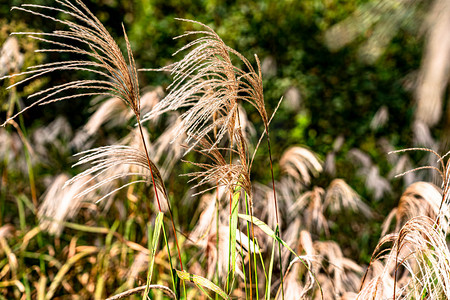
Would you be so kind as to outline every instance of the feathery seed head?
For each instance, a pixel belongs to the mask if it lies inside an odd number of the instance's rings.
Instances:
[[[307,149],[300,147],[296,146],[290,148],[284,152],[280,160],[280,165],[283,170],[289,175],[296,179],[303,184],[308,185],[311,181],[311,177],[310,172],[313,176],[317,176],[322,170],[322,164],[314,153]]]
[[[169,111],[184,107],[190,107],[181,117],[183,122],[179,125],[178,131],[187,133],[186,142],[194,141],[193,145],[187,151],[192,150],[198,142],[211,132],[215,132],[215,140],[211,146],[216,147],[227,133],[232,142],[234,137],[235,125],[239,121],[238,106],[238,101],[246,101],[253,105],[259,113],[267,130],[268,130],[268,119],[264,104],[262,81],[259,62],[257,58],[258,72],[252,67],[248,60],[236,51],[227,46],[222,40],[210,27],[195,21],[180,19],[181,21],[190,22],[201,26],[204,30],[194,31],[189,31],[177,38],[201,34],[202,36],[189,43],[174,54],[190,49],[189,53],[181,60],[168,67],[159,70],[170,70],[175,79],[169,87],[169,92],[164,99],[157,104],[152,111],[144,116],[143,120],[147,120]],[[231,55],[235,56],[246,66],[247,71],[235,67],[232,62]]]
[[[66,30],[56,30],[51,33],[23,32],[14,34],[25,34],[32,38],[47,43],[55,48],[40,50],[38,52],[55,53],[70,53],[81,55],[82,59],[52,62],[31,67],[29,71],[3,77],[2,79],[25,75],[29,77],[19,81],[9,88],[51,72],[62,71],[88,71],[102,78],[93,80],[94,79],[77,80],[51,87],[33,94],[27,98],[35,98],[34,102],[6,120],[2,125],[3,126],[23,112],[36,105],[43,105],[62,100],[95,95],[105,95],[120,98],[135,114],[139,119],[140,113],[140,98],[136,67],[129,42],[124,29],[124,35],[127,47],[127,53],[128,59],[126,60],[118,46],[107,30],[101,23],[89,10],[81,0],[75,0],[75,4],[67,0],[56,1],[61,7],[54,7],[30,4],[25,4],[19,7],[12,8],[30,13],[66,26]],[[55,18],[46,13],[55,12],[65,14],[74,21]],[[62,95],[66,91],[74,93],[67,96]]]

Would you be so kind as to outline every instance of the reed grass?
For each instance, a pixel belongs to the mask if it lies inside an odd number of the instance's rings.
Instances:
[[[2,127],[13,125],[21,136],[24,150],[32,149],[23,126],[18,126],[15,120],[34,106],[82,97],[101,96],[111,97],[101,103],[76,139],[85,143],[110,118],[121,116],[132,118],[136,128],[130,130],[130,136],[115,144],[87,149],[77,154],[80,158],[72,167],[85,169],[73,177],[63,174],[50,179],[54,182],[38,205],[33,165],[27,155],[31,200],[23,193],[15,198],[19,226],[0,223],[0,297],[49,299],[69,294],[83,297],[117,299],[128,297],[188,299],[313,299],[360,299],[390,297],[397,299],[449,297],[450,254],[445,243],[448,225],[449,171],[448,153],[442,156],[431,150],[422,148],[406,149],[392,152],[426,151],[436,156],[439,166],[425,166],[406,171],[402,175],[425,169],[437,171],[442,180],[442,190],[421,182],[410,186],[400,200],[399,206],[386,220],[385,233],[395,215],[397,222],[395,232],[382,236],[376,248],[367,271],[345,255],[337,242],[319,239],[322,233],[327,237],[333,224],[329,217],[350,210],[367,219],[374,218],[375,214],[356,192],[342,179],[332,179],[328,187],[317,185],[314,181],[324,170],[323,163],[311,150],[298,146],[289,148],[280,158],[281,178],[275,177],[270,138],[270,124],[278,106],[269,119],[264,98],[261,68],[258,56],[254,57],[256,67],[237,51],[229,47],[211,27],[193,20],[177,19],[195,28],[177,37],[187,40],[186,45],[173,55],[185,55],[173,65],[141,71],[170,71],[173,81],[164,97],[160,89],[143,103],[138,80],[138,71],[129,40],[123,27],[126,51],[122,51],[103,25],[81,0],[59,0],[58,7],[27,4],[12,8],[62,25],[66,28],[49,33],[18,32],[53,47],[39,52],[77,55],[78,60],[64,60],[36,65],[21,73],[6,75],[2,79],[26,78],[13,83],[10,90],[35,78],[59,71],[87,71],[97,79],[81,79],[46,88],[29,96],[31,104],[7,115]],[[189,158],[188,165],[194,170],[187,173],[194,197],[202,196],[192,231],[179,224],[183,201],[166,175],[174,171],[175,161],[184,155]],[[259,185],[252,180],[252,165],[264,135],[267,141],[266,161],[270,169],[271,187]],[[257,113],[264,129],[253,152],[245,135],[246,120],[243,102]],[[150,119],[157,123],[160,116],[170,113],[176,118],[164,136],[153,143],[149,137]],[[369,160],[355,150],[366,170],[376,171]],[[0,207],[3,212],[6,199],[1,185]],[[115,210],[119,218],[108,217],[108,209]],[[86,223],[67,222],[68,218],[78,218]],[[37,224],[31,228],[28,224],[31,219]],[[160,248],[161,231],[164,246]],[[65,17],[52,17],[53,12]],[[168,222],[172,232],[165,230]],[[158,166],[163,161],[163,172]],[[392,248],[384,249],[391,242]]]

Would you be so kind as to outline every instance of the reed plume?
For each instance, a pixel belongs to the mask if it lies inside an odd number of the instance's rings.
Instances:
[[[153,186],[159,212],[163,211],[158,194],[158,188],[166,198],[176,242],[181,269],[183,269],[175,227],[170,206],[161,176],[156,166],[150,159],[141,123],[141,99],[136,66],[124,26],[122,25],[126,47],[126,59],[113,38],[99,20],[95,17],[81,0],[75,0],[75,4],[68,0],[56,0],[60,7],[53,7],[40,5],[28,4],[13,8],[65,25],[68,29],[64,30],[56,30],[51,33],[21,32],[15,34],[26,34],[32,38],[45,43],[54,48],[40,50],[37,52],[56,53],[68,53],[83,57],[77,60],[64,60],[33,66],[27,71],[4,77],[2,79],[25,75],[26,78],[10,86],[9,88],[46,74],[58,71],[87,71],[101,79],[87,79],[75,80],[48,88],[32,94],[27,98],[36,100],[32,103],[7,119],[1,126],[5,126],[19,115],[34,106],[87,96],[95,96],[99,95],[112,97],[120,99],[132,112],[136,119],[143,151],[137,148],[120,146],[110,146],[87,150],[80,162],[94,164],[91,168],[80,174],[68,182],[69,184],[91,174],[95,178],[111,169],[124,164],[133,165],[139,169],[113,175],[102,180],[78,195],[82,196],[107,183],[124,176],[135,175],[145,176],[148,170]],[[50,11],[63,14],[68,18],[56,18],[49,15]],[[119,188],[133,184],[129,183]],[[71,94],[64,95],[65,91]]]
[[[157,172],[155,164],[150,160],[140,122],[141,112],[141,101],[136,67],[128,38],[123,27],[128,59],[125,58],[116,42],[99,20],[93,15],[81,0],[76,0],[74,5],[68,0],[56,1],[62,8],[30,4],[25,4],[19,7],[12,8],[33,14],[67,26],[69,30],[56,30],[51,33],[21,32],[15,34],[26,34],[30,37],[56,47],[37,51],[51,53],[69,53],[80,55],[84,59],[53,62],[30,67],[31,70],[16,74],[3,77],[8,78],[27,75],[26,78],[10,86],[9,88],[51,72],[62,71],[87,71],[103,79],[95,79],[75,80],[70,82],[54,86],[32,94],[27,98],[35,98],[34,102],[6,120],[2,125],[3,126],[28,109],[37,105],[44,105],[54,102],[86,96],[105,95],[120,99],[134,114],[138,123],[141,137],[145,152],[144,157],[154,185],[156,194],[156,186],[162,188],[159,172]],[[111,147],[90,150],[92,155],[81,161],[94,162],[98,167],[107,169],[119,164],[121,159],[125,159],[126,162],[140,166],[144,164],[142,153],[138,154],[138,150]],[[64,14],[74,19],[75,21],[55,18],[45,13],[56,12]],[[113,159],[99,153],[104,150],[110,155],[116,155]],[[87,172],[94,172],[99,169],[91,168]],[[67,96],[61,95],[64,92],[72,92]],[[111,159],[107,164],[103,159]],[[134,157],[128,154],[134,151]]]
[[[190,49],[183,59],[169,66],[158,70],[169,70],[173,76],[173,83],[168,87],[169,93],[155,106],[153,110],[144,116],[143,120],[148,120],[166,112],[186,107],[190,108],[181,116],[182,122],[179,126],[179,130],[187,134],[186,143],[194,141],[193,145],[187,151],[192,150],[196,143],[209,133],[215,130],[215,141],[211,144],[212,148],[218,145],[227,132],[232,141],[234,134],[234,130],[237,119],[239,119],[238,108],[239,101],[248,102],[256,108],[260,115],[266,128],[269,122],[265,108],[259,60],[255,55],[258,65],[258,71],[255,70],[248,60],[235,50],[227,46],[217,34],[209,27],[201,23],[191,20],[177,19],[183,21],[193,23],[201,26],[204,30],[190,31],[177,37],[178,38],[201,34],[202,36],[189,43],[173,54],[175,55],[182,51]],[[246,67],[247,71],[242,70],[232,63],[232,54]]]
[[[436,221],[425,216],[420,216],[407,221],[398,233],[390,234],[382,238],[376,248],[372,257],[371,266],[375,261],[384,260],[383,271],[376,276],[368,283],[363,279],[363,288],[359,291],[358,299],[381,299],[387,296],[396,299],[417,299],[425,297],[432,299],[447,299],[450,295],[449,285],[450,281],[450,265],[448,259],[450,254],[446,242],[446,235],[436,227]],[[394,243],[390,249],[382,250],[387,243]]]
[[[280,165],[283,171],[294,178],[301,183],[305,185],[310,184],[312,178],[310,174],[315,177],[323,170],[322,166],[322,162],[318,159],[314,153],[307,149],[299,146],[294,146],[285,151],[282,156],[280,160]]]
[[[53,53],[71,53],[83,57],[78,60],[58,61],[29,67],[29,71],[2,77],[2,79],[26,75],[26,78],[15,83],[8,88],[18,85],[35,78],[52,72],[63,71],[86,71],[101,77],[103,79],[90,80],[92,79],[76,80],[45,89],[30,95],[27,99],[35,99],[32,103],[5,121],[1,126],[5,126],[8,122],[33,106],[39,105],[86,96],[103,95],[120,98],[136,115],[140,116],[140,98],[136,67],[129,42],[124,28],[124,35],[127,47],[128,62],[124,57],[120,49],[113,38],[102,24],[89,10],[82,1],[76,0],[74,4],[67,0],[56,1],[62,8],[30,4],[24,4],[12,9],[24,11],[67,26],[69,30],[56,30],[51,33],[25,32],[19,32],[13,34],[25,34],[34,39],[48,44],[54,48],[37,50],[38,52]],[[50,12],[61,13],[73,18],[77,22],[55,18],[46,13]],[[67,91],[71,92],[70,96],[61,94]]]

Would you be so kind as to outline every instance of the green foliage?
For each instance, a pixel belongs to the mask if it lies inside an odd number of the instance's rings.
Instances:
[[[97,0],[86,4],[116,37],[122,36],[121,19],[128,34],[138,67],[157,68],[168,65],[179,58],[171,55],[187,41],[172,38],[194,28],[192,23],[178,21],[174,18],[193,19],[212,27],[228,45],[250,59],[256,53],[263,64],[264,91],[270,116],[281,96],[286,96],[270,127],[276,179],[281,173],[277,162],[288,145],[304,144],[324,159],[333,149],[333,142],[341,135],[345,142],[336,154],[336,175],[323,174],[310,185],[327,186],[334,177],[343,178],[369,202],[373,198],[357,168],[347,155],[351,149],[358,148],[367,153],[379,168],[382,176],[386,177],[392,167],[379,143],[380,138],[386,138],[395,148],[411,145],[411,125],[414,108],[405,84],[408,73],[418,68],[421,54],[420,41],[409,31],[399,31],[375,64],[369,66],[358,59],[358,43],[363,37],[337,52],[330,51],[324,43],[324,32],[352,13],[364,1],[356,0],[343,2],[336,0],[277,1],[167,0]],[[30,290],[32,282],[39,282],[38,295],[58,296],[70,291],[63,280],[76,282],[72,289],[82,288],[84,279],[79,276],[82,272],[97,274],[115,267],[123,273],[130,268],[136,254],[128,245],[151,244],[149,282],[155,277],[165,283],[170,282],[169,273],[213,291],[226,299],[228,295],[217,285],[201,277],[173,269],[164,259],[172,263],[170,252],[175,253],[175,247],[165,240],[170,250],[155,253],[162,221],[162,212],[156,218],[152,242],[147,231],[155,210],[150,199],[150,188],[141,186],[118,193],[123,200],[106,214],[85,207],[74,222],[87,223],[86,227],[67,224],[67,231],[56,239],[39,230],[36,209],[29,196],[33,188],[23,180],[25,174],[18,168],[11,168],[7,160],[0,162],[0,226],[13,223],[17,229],[2,249],[19,257],[18,281],[0,282],[0,288],[15,286],[7,296],[17,296],[22,289]],[[368,222],[363,222],[352,212],[331,219],[330,237],[344,245],[344,254],[361,263],[368,263],[380,233],[380,217]],[[174,216],[183,233],[193,229],[198,199],[184,206],[188,200],[180,199],[189,189],[184,178],[177,176],[194,171],[193,166],[179,163],[169,178],[170,186],[169,197],[175,205]],[[69,101],[28,112],[25,124],[32,132],[58,115],[67,116],[74,130],[81,127],[90,113],[83,103]],[[73,150],[66,140],[64,149],[49,145],[49,160],[32,165],[38,192],[42,196],[45,185],[43,178],[63,171],[77,173],[68,170]],[[50,32],[55,24],[39,23],[32,16],[19,12],[9,13],[9,5],[20,5],[22,1],[15,0],[0,7],[0,13],[8,18],[0,20],[0,45],[12,31],[25,32],[33,28]],[[33,92],[81,76],[73,72],[39,78],[17,88],[16,99],[24,99]],[[123,291],[126,287],[118,278],[98,276],[93,293],[98,299],[109,293]],[[37,43],[26,38],[20,38],[20,47],[25,56],[23,69],[46,61],[43,55],[34,53]],[[263,144],[257,156],[252,180],[269,183],[267,146]],[[171,81],[169,75],[161,72],[139,73],[141,86],[167,86]],[[386,215],[392,208],[402,189],[401,183],[396,181],[394,191],[380,202],[370,204],[381,215]],[[387,107],[390,118],[384,126],[373,130],[369,123],[381,106]],[[279,242],[296,256],[299,256],[263,222],[253,217],[253,223],[273,239]],[[232,246],[236,240],[238,198],[233,198],[233,208],[231,234]],[[264,131],[258,113],[248,106],[248,117],[257,127],[258,134]],[[12,96],[5,88],[12,83],[7,80],[1,83],[0,97],[5,100]],[[162,124],[152,124],[152,141],[164,131]],[[231,246],[232,270],[230,280],[235,276],[235,248]],[[109,137],[102,129],[98,135],[100,144],[108,142]],[[292,105],[288,91],[293,88],[300,92]],[[269,282],[275,265],[272,251],[269,267]],[[0,109],[2,117],[10,105],[3,99]],[[129,123],[126,129],[117,129],[117,137],[135,125]],[[4,254],[0,259],[0,271],[8,262]],[[192,256],[189,247],[182,255],[185,261]],[[118,43],[124,50],[126,41],[119,39]],[[446,132],[439,129],[435,132],[438,137]],[[194,154],[190,153],[185,159],[193,161]],[[330,238],[318,232],[318,239]],[[46,0],[38,3],[51,5],[52,1]],[[251,221],[247,215],[239,215],[244,220]],[[360,225],[348,224],[350,218]],[[89,296],[87,287],[81,296]],[[255,144],[259,136],[254,136],[251,141]]]

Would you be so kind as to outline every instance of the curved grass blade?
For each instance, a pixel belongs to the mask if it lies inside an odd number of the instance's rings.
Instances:
[[[271,282],[272,278],[273,266],[275,250],[276,243],[276,239],[273,239],[272,249],[269,267],[268,273],[268,277],[266,283],[266,292],[265,299],[270,300]]]
[[[282,245],[287,249],[300,260],[310,273],[311,273],[319,287],[322,298],[323,300],[323,293],[320,284],[310,268],[309,267],[304,261],[295,251],[290,248],[288,244],[284,241],[265,223],[254,216],[251,216],[243,214],[238,214],[239,218],[249,222],[253,222],[253,224],[259,227],[262,231]]]
[[[235,277],[236,261],[236,236],[238,216],[238,207],[240,195],[240,187],[237,187],[234,194],[232,198],[232,209],[230,217],[230,225],[229,229],[230,233],[229,254],[230,256],[228,262],[229,262],[228,267],[227,288],[225,290],[230,291]]]
[[[65,275],[73,265],[84,257],[88,255],[90,255],[98,251],[99,250],[95,247],[90,247],[85,250],[75,255],[67,261],[67,263],[63,265],[56,275],[50,286],[47,294],[46,295],[45,299],[52,299],[57,289],[64,278]]]
[[[230,300],[230,297],[221,289],[216,285],[203,277],[185,272],[186,271],[182,271],[176,270],[178,276],[182,281],[187,280],[197,285],[201,286],[210,290],[214,292],[220,296],[224,299]]]
[[[146,296],[149,290],[148,291],[149,284],[150,286],[153,271],[155,256],[158,245],[163,219],[164,213],[160,212],[159,212],[155,220],[155,222],[152,240],[151,246],[151,250],[149,254],[149,264],[147,280],[146,288],[144,294]]]

